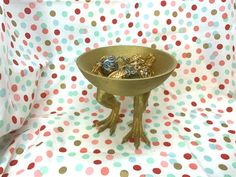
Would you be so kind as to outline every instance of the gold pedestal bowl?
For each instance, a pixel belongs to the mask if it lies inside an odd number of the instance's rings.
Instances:
[[[177,63],[174,57],[163,51],[147,47],[139,46],[133,46],[121,45],[119,46],[111,46],[94,49],[79,56],[76,62],[78,67],[87,80],[97,87],[96,101],[102,105],[107,108],[111,109],[110,115],[105,119],[101,121],[96,122],[96,124],[99,128],[99,132],[101,132],[108,128],[111,135],[115,132],[116,126],[119,121],[119,117],[120,101],[119,103],[113,95],[128,96],[134,96],[134,106],[133,121],[131,125],[131,129],[126,136],[124,136],[122,143],[124,143],[133,138],[134,145],[136,149],[140,146],[140,142],[141,140],[150,146],[150,142],[144,132],[143,128],[142,119],[142,115],[146,108],[151,90],[155,88],[164,82],[168,78],[175,68]],[[130,57],[135,55],[138,54],[145,56],[150,54],[154,55],[156,59],[151,68],[152,72],[154,73],[153,76],[145,78],[125,79],[110,78],[95,74],[91,72],[95,64],[99,61],[101,57],[110,55],[117,56],[123,56]]]

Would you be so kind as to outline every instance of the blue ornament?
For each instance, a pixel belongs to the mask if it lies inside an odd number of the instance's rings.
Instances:
[[[107,76],[113,72],[117,70],[118,70],[118,64],[117,60],[115,56],[110,56],[106,57],[102,63],[102,66],[101,66],[103,74],[106,76]]]

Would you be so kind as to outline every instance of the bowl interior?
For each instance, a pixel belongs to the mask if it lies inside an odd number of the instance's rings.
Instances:
[[[85,53],[80,56],[77,60],[77,64],[79,68],[79,69],[88,74],[93,75],[96,77],[103,77],[91,73],[91,71],[95,63],[103,56],[111,55],[118,56],[125,56],[129,57],[134,55],[136,54],[140,54],[144,56],[150,54],[150,53],[154,55],[156,57],[156,61],[154,63],[152,67],[152,71],[154,72],[154,77],[162,76],[171,72],[175,69],[176,65],[176,61],[172,56],[167,53],[160,50],[155,49],[141,46],[126,46],[122,45],[124,46],[113,46],[98,48]],[[124,80],[131,80],[129,79],[121,79]],[[138,79],[140,78],[136,79],[134,80],[140,80]],[[111,78],[108,79],[112,80]]]

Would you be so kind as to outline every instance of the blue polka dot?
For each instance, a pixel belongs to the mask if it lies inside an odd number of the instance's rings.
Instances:
[[[214,172],[213,170],[209,168],[206,168],[204,169],[206,173],[211,174],[215,173]]]
[[[0,88],[0,97],[5,97],[6,95],[6,90],[2,88],[1,90]]]

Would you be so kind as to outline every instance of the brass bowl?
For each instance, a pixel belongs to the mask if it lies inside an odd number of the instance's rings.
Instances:
[[[78,67],[87,80],[91,83],[98,88],[103,90],[108,93],[115,95],[130,96],[134,96],[142,94],[148,92],[163,83],[170,75],[175,68],[177,63],[174,57],[167,53],[156,49],[140,46],[119,45],[121,46],[111,46],[94,49],[79,56],[76,63]],[[140,54],[145,56],[151,53],[156,57],[156,60],[152,67],[152,71],[154,72],[154,76],[146,78],[128,79],[123,79],[109,78],[97,75],[91,72],[92,69],[95,63],[97,63],[102,56],[112,55],[117,56],[125,56],[129,57],[136,54]]]

